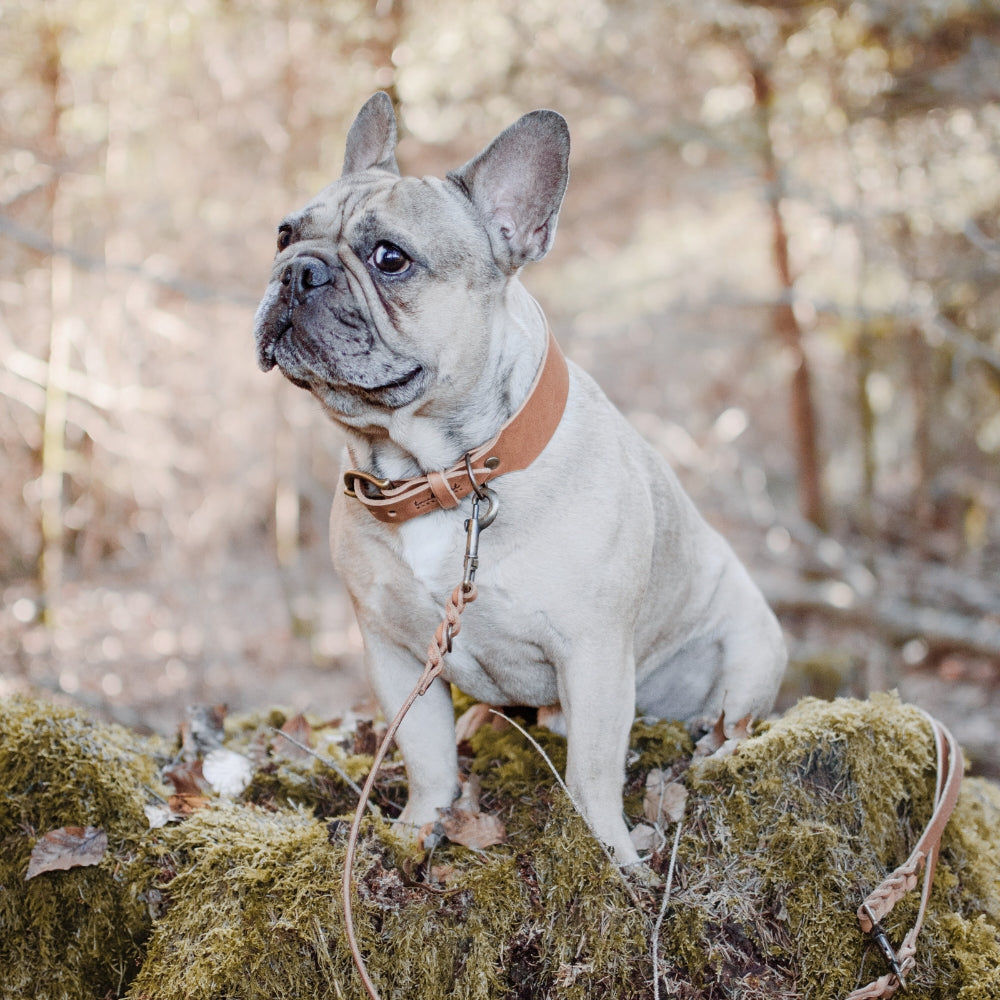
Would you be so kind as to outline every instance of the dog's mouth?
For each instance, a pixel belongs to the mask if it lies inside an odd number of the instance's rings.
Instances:
[[[390,361],[382,366],[350,363],[355,358],[345,358],[339,363],[331,362],[310,352],[304,352],[296,346],[292,324],[288,323],[274,339],[261,353],[261,367],[271,368],[276,366],[287,380],[296,386],[326,398],[331,394],[336,395],[348,394],[372,404],[392,408],[403,406],[415,399],[423,392],[427,381],[427,369],[417,362],[397,376]]]
[[[403,388],[415,382],[424,372],[423,366],[417,364],[413,369],[401,376],[379,385],[373,387],[369,389],[360,385],[356,387],[365,391],[373,393],[377,393],[395,390]]]

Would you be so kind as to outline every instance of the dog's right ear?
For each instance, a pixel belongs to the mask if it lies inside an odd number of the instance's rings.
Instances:
[[[495,258],[502,268],[511,273],[530,261],[540,260],[548,251],[554,238],[559,212],[568,181],[569,133],[565,119],[555,111],[537,110],[524,116],[494,139],[488,147],[458,170],[449,173],[448,178],[459,185],[478,211],[489,236]]]
[[[399,175],[399,169],[394,156],[397,137],[397,122],[389,94],[380,91],[374,94],[360,110],[348,133],[343,169],[343,175],[374,169],[386,171]]]

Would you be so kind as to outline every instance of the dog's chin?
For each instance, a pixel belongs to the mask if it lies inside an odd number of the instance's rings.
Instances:
[[[326,407],[335,412],[354,415],[361,409],[372,407],[385,410],[398,410],[414,402],[423,395],[429,382],[429,377],[425,368],[419,365],[388,381],[369,385],[362,381],[352,381],[334,376],[329,378],[311,373],[305,376],[299,371],[289,371],[279,366],[283,374],[292,384],[312,392]]]

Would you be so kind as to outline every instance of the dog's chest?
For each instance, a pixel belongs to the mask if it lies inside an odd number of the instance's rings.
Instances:
[[[399,555],[414,579],[434,593],[455,587],[462,579],[465,534],[461,519],[453,512],[437,511],[413,519],[400,525],[398,531]]]

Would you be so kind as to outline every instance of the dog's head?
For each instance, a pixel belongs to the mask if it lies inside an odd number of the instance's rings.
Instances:
[[[290,381],[313,392],[335,418],[356,427],[385,423],[386,415],[407,407],[427,407],[472,385],[487,356],[489,340],[502,325],[505,285],[524,263],[543,257],[551,245],[568,176],[569,136],[564,118],[552,111],[536,111],[521,118],[467,164],[444,179],[401,177],[395,160],[396,122],[389,96],[378,92],[364,105],[349,131],[342,177],[278,226],[277,252],[269,285],[254,320],[258,364],[266,371],[277,365]]]

